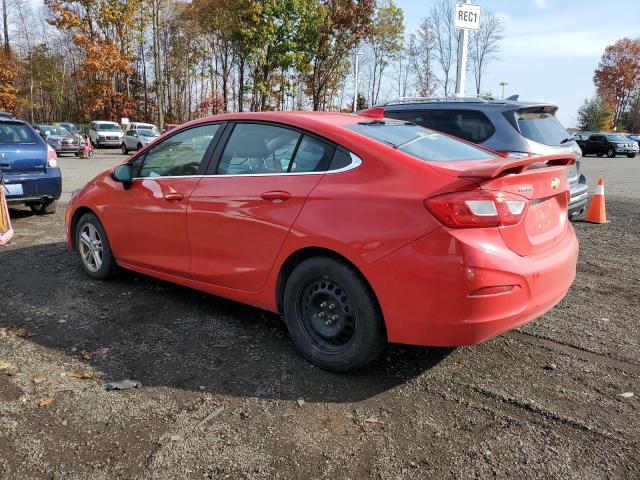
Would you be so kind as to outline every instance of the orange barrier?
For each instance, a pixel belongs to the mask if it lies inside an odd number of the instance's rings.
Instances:
[[[604,184],[602,177],[598,181],[597,185],[586,215],[583,221],[599,224],[607,223],[605,203]]]

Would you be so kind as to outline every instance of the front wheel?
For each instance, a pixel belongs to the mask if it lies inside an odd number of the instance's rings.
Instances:
[[[126,155],[129,153],[125,142],[123,142],[121,148],[122,153]]]
[[[83,269],[90,277],[101,280],[107,279],[112,276],[116,269],[116,264],[110,248],[106,233],[99,219],[92,213],[86,213],[81,217],[77,223],[75,231],[75,248],[80,258]]]
[[[140,143],[138,143],[137,148],[137,150],[141,150],[143,147],[144,146]]]
[[[369,286],[357,271],[347,263],[328,257],[311,257],[298,265],[287,280],[284,295],[284,317],[292,339],[303,356],[320,367],[332,371],[347,371],[363,366],[377,357],[386,345],[386,335],[382,315],[375,297]]]
[[[616,155],[615,149],[613,147],[609,147],[606,152],[606,156],[609,158],[614,158]]]

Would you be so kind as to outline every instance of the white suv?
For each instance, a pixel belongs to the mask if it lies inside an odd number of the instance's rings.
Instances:
[[[109,121],[92,121],[89,126],[89,136],[92,143],[95,147],[105,147],[109,146],[113,147],[117,147],[121,146],[124,134],[121,128],[117,123]]]

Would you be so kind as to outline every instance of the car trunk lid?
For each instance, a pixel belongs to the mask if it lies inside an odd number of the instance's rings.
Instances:
[[[33,172],[43,172],[46,170],[47,158],[47,150],[41,145],[36,143],[32,144],[4,144],[0,143],[0,169],[4,172],[10,174]]]
[[[564,235],[568,227],[567,209],[569,186],[564,172],[567,166],[575,162],[575,155],[550,155],[520,159],[512,159],[501,157],[489,160],[465,162],[450,162],[443,164],[430,164],[435,168],[454,176],[472,180],[483,190],[491,192],[503,192],[518,195],[527,199],[528,203],[522,219],[515,225],[498,227],[504,242],[513,251],[519,255],[524,256],[536,254],[552,246]]]

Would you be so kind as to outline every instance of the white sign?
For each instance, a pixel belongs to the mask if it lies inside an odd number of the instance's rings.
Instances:
[[[129,118],[125,117],[122,117],[121,120],[120,124],[123,125],[127,125],[131,122],[129,122]]]
[[[479,5],[467,4],[456,4],[454,23],[455,28],[471,30],[479,30],[480,26],[480,19],[481,9]]]

